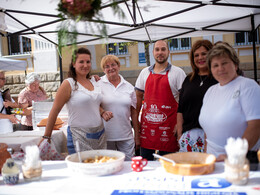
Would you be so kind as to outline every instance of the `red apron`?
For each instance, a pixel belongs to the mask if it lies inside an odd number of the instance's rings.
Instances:
[[[178,104],[175,99],[173,95],[169,84],[168,77],[168,70],[166,74],[167,75],[155,74],[150,73],[150,74],[146,82],[145,89],[144,102],[142,111],[141,124],[141,132],[140,137],[141,143],[141,147],[151,149],[169,152],[175,152],[179,150],[178,145],[177,139],[173,132],[176,124],[177,110]]]

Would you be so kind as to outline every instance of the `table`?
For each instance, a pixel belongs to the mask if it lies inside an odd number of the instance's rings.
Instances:
[[[15,195],[55,194],[56,195],[82,194],[93,195],[133,195],[147,194],[151,195],[158,194],[210,194],[237,194],[250,194],[248,195],[260,194],[260,170],[252,172],[250,172],[250,177],[247,185],[241,186],[232,185],[225,180],[223,171],[224,167],[224,163],[216,163],[215,171],[211,174],[200,176],[181,176],[168,173],[163,169],[158,161],[149,161],[147,165],[142,172],[133,172],[130,167],[131,162],[127,161],[125,162],[122,170],[112,175],[99,177],[83,175],[75,175],[68,169],[65,161],[43,161],[43,171],[41,180],[32,182],[24,182],[21,172],[19,183],[13,186],[4,185],[2,177],[0,177],[0,194]]]
[[[16,131],[11,133],[5,134],[0,135],[0,143],[5,143],[10,147],[16,152],[18,152],[22,150],[25,151],[25,147],[29,145],[38,145],[38,144],[42,137],[44,133],[45,132],[41,130],[41,131],[34,130],[32,131]],[[52,134],[52,140],[56,148],[57,152],[61,153],[65,153],[67,151],[66,142],[66,132],[63,130],[54,130]]]

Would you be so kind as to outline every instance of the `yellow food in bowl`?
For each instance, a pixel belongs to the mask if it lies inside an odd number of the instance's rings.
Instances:
[[[106,156],[95,156],[95,158],[88,158],[83,161],[85,163],[99,163],[110,162],[115,160],[118,158]]]
[[[85,163],[79,162],[78,152],[67,156],[65,160],[69,169],[73,172],[72,173],[78,176],[78,174],[90,175],[94,176],[109,175],[115,173],[119,171],[123,168],[124,158],[125,160],[125,155],[123,152],[112,150],[87,150],[89,151],[84,151],[80,152],[81,159],[85,160],[86,162],[97,158],[101,157],[100,160],[103,161],[104,159],[108,160],[107,162],[103,163]]]

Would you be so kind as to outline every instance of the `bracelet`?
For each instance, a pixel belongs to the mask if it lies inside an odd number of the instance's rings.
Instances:
[[[51,139],[51,137],[49,136],[42,136],[42,138],[47,139]]]

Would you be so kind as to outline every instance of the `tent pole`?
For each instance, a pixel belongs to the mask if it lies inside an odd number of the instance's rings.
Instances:
[[[62,47],[60,52],[59,49],[56,47],[58,54],[59,58],[59,62],[60,74],[60,85],[63,81],[63,76],[62,61],[62,53],[61,55],[62,51]]]
[[[254,16],[253,14],[251,17],[251,23],[252,29],[251,33],[253,45],[253,55],[254,71],[254,78],[257,83],[257,69],[256,54],[256,46],[255,41],[256,43],[255,35],[256,31],[255,31]]]
[[[63,74],[62,63],[62,59],[60,55],[59,57],[60,71],[60,83],[62,83],[63,79]]]
[[[133,9],[133,13],[134,23],[136,23],[136,13],[135,0],[132,0]]]

